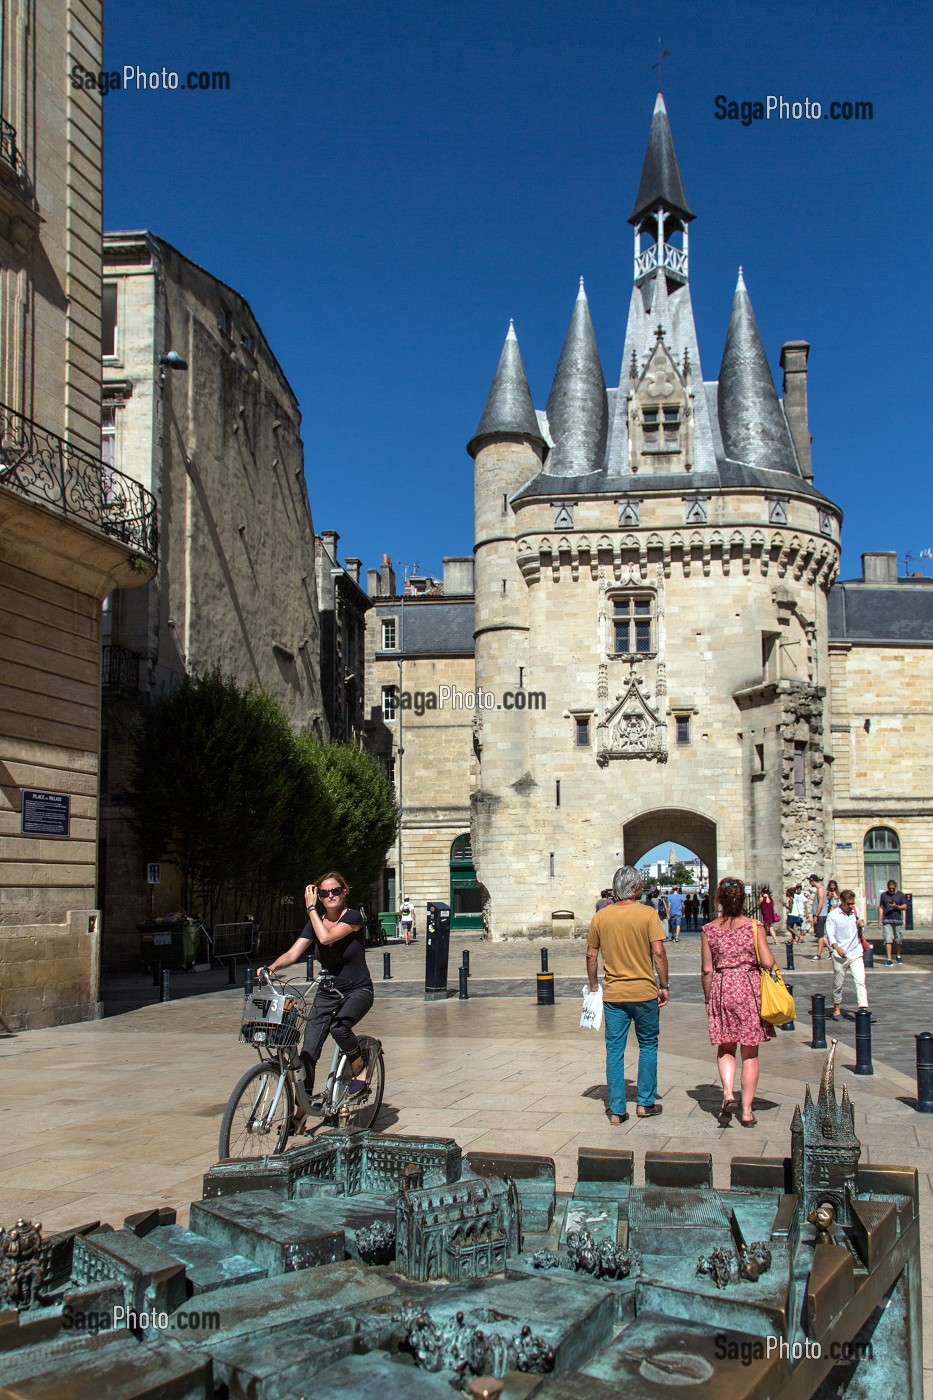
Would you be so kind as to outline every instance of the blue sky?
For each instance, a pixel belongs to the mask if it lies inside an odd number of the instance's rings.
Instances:
[[[339,530],[341,552],[376,566],[383,553],[439,574],[442,555],[472,552],[472,465],[464,447],[479,419],[510,317],[514,319],[536,404],[546,401],[581,274],[586,283],[607,383],[617,384],[631,280],[631,213],[655,98],[658,39],[670,50],[662,82],[687,196],[698,217],[691,227],[691,283],[705,379],[717,378],[738,264],[742,265],[775,376],[783,340],[810,340],[810,414],[816,484],[845,509],[843,576],[858,575],[862,549],[892,549],[902,556],[933,546],[928,482],[930,390],[930,20],[917,2],[881,9],[868,3],[664,4],[652,12],[626,4],[412,0],[404,6],[190,0],[181,7],[106,0],[105,67],[228,70],[229,93],[112,92],[105,99],[105,227],[151,229],[247,296],[302,405],[307,474],[315,527]],[[874,121],[719,121],[713,103],[719,93],[731,100],[871,101]]]

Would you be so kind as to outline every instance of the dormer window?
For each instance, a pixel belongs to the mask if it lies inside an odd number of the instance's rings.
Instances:
[[[643,430],[643,451],[648,452],[676,452],[680,450],[681,411],[679,406],[644,407],[642,424]]]

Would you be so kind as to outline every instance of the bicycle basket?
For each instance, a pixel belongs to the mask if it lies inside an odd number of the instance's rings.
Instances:
[[[251,997],[247,998],[239,1036],[240,1040],[257,1047],[264,1045],[274,1049],[289,1048],[297,1044],[302,1032],[302,1004],[297,998],[274,995],[258,990]]]

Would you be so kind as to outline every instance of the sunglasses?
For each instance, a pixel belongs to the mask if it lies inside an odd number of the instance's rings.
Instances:
[[[319,889],[319,895],[324,898],[338,897],[343,894],[343,890],[338,887],[326,889]]]

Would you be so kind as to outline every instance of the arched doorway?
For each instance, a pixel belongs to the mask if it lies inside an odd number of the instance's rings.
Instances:
[[[466,833],[454,839],[450,849],[450,901],[452,930],[483,929],[483,891],[478,881],[472,858],[470,833]]]
[[[646,853],[662,842],[674,841],[693,850],[709,869],[710,890],[714,889],[717,882],[717,834],[715,822],[690,809],[661,808],[644,813],[624,823],[622,830],[623,859],[625,864],[635,866]]]
[[[867,832],[863,842],[866,918],[872,923],[877,922],[880,895],[884,890],[888,880],[894,880],[900,889],[901,874],[899,838],[892,828],[874,827]]]

